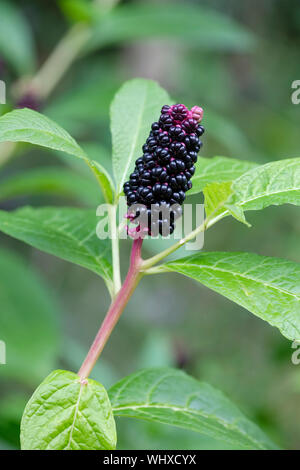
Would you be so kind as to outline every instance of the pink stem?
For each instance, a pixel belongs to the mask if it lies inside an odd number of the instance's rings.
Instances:
[[[130,266],[125,280],[116,298],[111,305],[104,320],[92,345],[78,373],[81,379],[81,380],[87,378],[90,374],[98,359],[105,345],[129,300],[137,285],[142,275],[140,271],[140,266],[142,261],[141,254],[141,250],[143,239],[138,237],[133,243],[131,255]]]

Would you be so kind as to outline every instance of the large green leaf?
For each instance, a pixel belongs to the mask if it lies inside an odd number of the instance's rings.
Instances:
[[[110,245],[109,240],[100,240],[96,234],[97,219],[95,210],[71,208],[64,208],[52,207],[35,209],[30,207],[25,207],[12,212],[0,211],[0,228],[3,232],[28,244],[40,250],[54,255],[89,269],[103,277],[109,287],[111,286],[112,272],[110,262]]]
[[[168,368],[153,368],[140,371],[125,378],[112,387],[109,392],[112,407],[115,416],[132,417],[173,425],[192,430],[229,443],[240,449],[272,449],[277,448],[262,431],[245,417],[236,406],[231,403],[222,393],[205,383],[199,382],[181,371]]]
[[[93,380],[80,381],[79,377],[74,373],[58,369],[50,374],[37,389],[26,406],[21,423],[21,450],[113,450],[116,446],[116,429],[111,407],[106,390],[101,384]]]
[[[61,127],[53,121],[45,116],[35,111],[25,108],[26,109],[15,110],[0,117],[0,142],[12,141],[17,142],[26,142],[55,150],[62,151],[84,160],[95,175],[101,187],[104,192],[104,196],[108,203],[112,203],[114,192],[113,184],[109,176],[99,163],[89,159],[84,151],[70,135]]]
[[[51,194],[64,196],[74,198],[89,205],[95,205],[101,202],[101,196],[96,183],[90,179],[75,172],[61,167],[42,167],[28,170],[11,176],[0,182],[0,200],[5,200],[21,196],[27,196],[45,194]]]
[[[271,205],[278,205],[287,203],[296,205],[300,205],[300,158],[287,159],[269,163],[252,169],[234,181],[232,188],[234,193],[228,202],[242,208],[244,210],[257,210],[262,209]]]
[[[59,307],[41,280],[41,276],[36,273],[17,255],[0,249],[0,303],[1,307],[0,322],[0,340],[6,343],[6,365],[0,365],[0,377],[8,377],[21,380],[31,385],[37,383],[55,367],[55,362],[59,353],[59,332],[58,323]]]
[[[188,194],[193,194],[201,192],[207,184],[212,183],[230,182],[236,179],[249,170],[258,165],[252,162],[218,156],[211,158],[206,158],[200,157],[197,162],[195,175],[192,180],[193,186]]]
[[[118,7],[112,10],[110,14],[95,22],[88,48],[92,49],[119,42],[130,41],[151,37],[176,39],[191,43],[203,49],[214,50],[214,49],[248,51],[254,44],[254,39],[252,34],[233,20],[220,13],[187,2],[183,5],[179,4],[173,7],[168,3],[159,2],[159,4],[146,5],[137,3]]]
[[[292,340],[300,339],[300,264],[282,259],[261,256],[249,253],[212,252],[210,253],[198,253],[194,255],[167,263],[160,268],[163,271],[174,271],[185,275],[196,280],[240,305],[280,330],[283,335]]]
[[[53,121],[38,112],[26,108],[15,110],[4,115],[0,119],[0,142],[10,141],[17,142],[25,142],[53,149],[63,151],[69,154],[85,159],[86,155],[84,152],[76,142],[66,131]]]
[[[150,132],[152,122],[158,119],[160,114],[160,108],[165,104],[169,103],[170,99],[165,91],[154,81],[142,79],[134,79],[125,83],[116,94],[111,106],[111,126],[113,149],[113,167],[118,193],[122,192],[122,187],[134,165],[135,160],[142,155],[142,147],[146,140]]]
[[[35,63],[35,55],[33,42],[30,28],[20,10],[20,7],[15,6],[13,2],[2,0],[0,3],[0,52],[7,61],[12,64],[19,74],[29,73],[33,71]]]

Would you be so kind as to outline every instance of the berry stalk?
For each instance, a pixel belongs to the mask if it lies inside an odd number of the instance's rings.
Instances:
[[[143,274],[141,273],[140,268],[142,263],[141,252],[143,239],[138,237],[133,243],[131,255],[130,266],[125,280],[116,298],[111,305],[94,341],[78,373],[81,380],[85,379],[89,376],[99,357],[114,328]]]

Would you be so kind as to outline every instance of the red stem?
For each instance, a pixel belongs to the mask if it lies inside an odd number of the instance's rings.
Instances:
[[[125,280],[116,298],[111,305],[104,320],[92,345],[78,373],[82,381],[89,376],[99,357],[105,345],[129,300],[137,285],[142,275],[140,271],[140,266],[142,261],[141,254],[141,250],[143,239],[138,237],[133,243],[131,255],[130,266]]]

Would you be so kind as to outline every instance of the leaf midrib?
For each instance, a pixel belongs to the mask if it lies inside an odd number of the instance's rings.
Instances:
[[[176,412],[180,412],[187,413],[193,415],[202,417],[210,420],[214,420],[224,428],[231,429],[237,432],[245,437],[250,441],[260,448],[262,449],[266,448],[264,446],[244,432],[238,427],[234,423],[229,423],[221,419],[215,415],[209,415],[208,413],[190,408],[161,404],[146,404],[142,405],[129,405],[116,407],[112,407],[113,411],[117,413],[119,411],[127,410],[131,410],[154,409],[165,409],[170,410]],[[239,420],[234,420],[236,424]],[[228,441],[228,439],[225,440]]]
[[[70,429],[70,433],[69,440],[67,445],[66,450],[70,449],[71,442],[73,439],[73,433],[75,426],[75,424],[77,417],[79,409],[80,401],[83,388],[84,384],[80,383],[80,387],[76,404],[75,409],[73,421]]]
[[[73,155],[78,156],[80,155],[80,158],[88,158],[80,147],[75,141],[66,139],[60,135],[54,134],[52,132],[41,129],[27,127],[25,128],[18,128],[13,130],[5,131],[4,131],[3,135],[13,132],[17,131],[18,132],[31,131],[38,132],[49,135],[52,139],[54,137],[58,139],[59,138],[62,142],[72,146],[75,149],[79,151],[79,155],[77,153]],[[17,142],[18,141],[32,143],[33,145],[37,145],[44,146],[50,148],[47,146],[39,143],[37,144],[30,141],[26,140],[25,141],[17,139]],[[12,140],[6,139],[4,140],[0,138],[0,141],[4,142],[6,141],[10,141],[15,142],[16,140]],[[70,137],[72,140],[71,136]]]
[[[298,300],[300,300],[300,296],[298,296],[298,295],[281,288],[275,285],[269,284],[268,282],[247,276],[241,273],[236,273],[236,272],[220,268],[216,268],[208,265],[200,264],[202,265],[191,263],[186,263],[182,266],[186,265],[198,268],[199,269],[205,268],[214,271],[227,273],[237,277],[241,277],[242,279],[246,279],[250,281],[262,284],[270,288],[270,289],[274,289],[279,291],[290,296],[294,297]],[[176,266],[179,270],[180,273],[180,265],[177,264],[172,264],[176,269]],[[168,265],[164,266],[165,267],[169,270]]]
[[[134,153],[134,150],[136,147],[138,137],[140,128],[141,126],[142,118],[145,107],[146,100],[146,96],[148,92],[148,84],[145,90],[143,100],[140,107],[140,110],[137,121],[136,131],[134,135],[134,138],[132,142],[131,149],[129,153],[129,157],[126,164],[123,176],[119,184],[118,191],[120,192],[123,185],[129,168],[132,162],[133,157]]]
[[[242,206],[254,200],[261,199],[262,199],[265,197],[266,197],[278,194],[291,192],[296,191],[300,191],[300,187],[296,187],[292,188],[286,188],[282,190],[278,191],[276,191],[260,194],[251,198],[245,200],[240,202],[234,203],[238,206]]]

